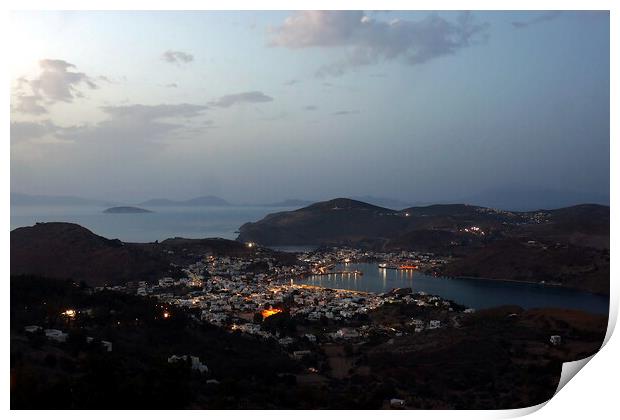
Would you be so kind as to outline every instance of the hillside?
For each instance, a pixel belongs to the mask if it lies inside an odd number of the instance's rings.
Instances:
[[[506,279],[529,282],[535,282],[544,281],[549,284],[555,284],[589,291],[597,293],[609,294],[610,267],[609,252],[589,247],[580,247],[572,245],[535,243],[531,244],[516,240],[502,240],[489,243],[482,247],[475,248],[460,258],[456,258],[440,269],[437,273],[448,276],[457,276],[493,279]]]
[[[349,199],[336,199],[317,203],[298,210],[271,214],[256,223],[247,223],[240,228],[239,240],[256,242],[267,245],[348,245],[384,251],[410,250],[433,253],[449,257],[449,263],[432,271],[449,276],[464,276],[532,282],[544,282],[600,293],[609,293],[609,207],[592,204],[587,204],[552,210],[541,210],[530,212],[509,212],[477,206],[461,204],[448,204],[412,207],[397,211]]]
[[[593,204],[587,204],[552,210],[542,210],[530,212],[511,212],[463,204],[445,204],[406,208],[398,211],[346,198],[319,202],[297,210],[270,214],[258,222],[244,224],[240,229],[239,240],[256,242],[268,245],[322,245],[341,244],[368,241],[390,248],[398,247],[409,248],[408,239],[414,245],[423,238],[422,243],[429,241],[437,244],[447,241],[479,242],[497,237],[510,237],[554,241],[604,249],[609,249],[609,207]],[[477,235],[467,229],[473,227],[484,233]]]
[[[11,275],[34,275],[83,281],[92,286],[121,284],[128,281],[141,280],[151,281],[167,275],[178,275],[178,269],[171,265],[189,264],[195,262],[198,255],[203,255],[208,252],[215,254],[240,255],[250,252],[243,244],[233,241],[221,239],[191,239],[175,238],[160,242],[140,244],[123,242],[104,238],[76,224],[66,223],[39,223],[33,226],[15,229],[11,233]]]
[[[239,241],[251,241],[269,245],[299,245],[352,243],[362,241],[367,238],[388,238],[395,235],[409,223],[403,214],[390,209],[380,207],[354,200],[342,198],[321,202],[293,211],[270,214],[260,221],[253,223],[246,223],[240,229]]]
[[[257,242],[270,245],[312,245],[353,244],[363,241],[379,244],[384,243],[413,231],[430,230],[457,231],[462,228],[474,225],[484,228],[498,228],[504,224],[519,221],[521,217],[512,213],[497,211],[480,207],[458,204],[434,205],[422,207],[412,207],[398,211],[351,199],[339,198],[332,200],[321,202],[293,211],[270,214],[258,222],[244,224],[240,229],[239,240]]]

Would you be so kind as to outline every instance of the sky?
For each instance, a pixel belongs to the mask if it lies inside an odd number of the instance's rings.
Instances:
[[[609,195],[609,14],[605,12],[379,12],[375,11],[217,12],[89,12],[12,12],[11,17],[11,191],[30,194],[69,195],[132,202],[158,197],[185,199],[202,195],[216,195],[233,202],[267,202],[293,198],[313,200],[368,195],[418,202],[454,200],[488,191],[547,189]]]

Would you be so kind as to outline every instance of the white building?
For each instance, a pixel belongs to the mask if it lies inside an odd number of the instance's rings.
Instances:
[[[347,339],[358,338],[360,335],[358,331],[354,329],[350,328],[340,328],[334,335],[335,338],[340,338]]]
[[[68,334],[62,332],[62,331],[55,329],[46,329],[45,332],[46,337],[52,340],[54,340],[60,342],[65,342],[67,338]]]
[[[39,331],[42,330],[42,327],[35,325],[25,326],[24,329],[25,331],[30,333],[34,333]]]
[[[393,408],[403,408],[405,405],[405,401],[401,399],[393,398],[391,399],[390,400],[390,406]]]
[[[429,329],[437,329],[441,327],[441,321],[437,320],[432,320],[430,321],[429,322]]]

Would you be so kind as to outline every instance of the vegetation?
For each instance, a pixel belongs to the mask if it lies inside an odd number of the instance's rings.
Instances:
[[[537,404],[551,397],[559,380],[562,362],[590,356],[600,348],[605,332],[606,318],[577,311],[544,309],[524,311],[517,307],[503,307],[460,316],[459,328],[449,327],[394,337],[377,330],[360,342],[340,344],[300,341],[285,350],[274,341],[265,341],[199,322],[197,312],[164,305],[154,299],[109,291],[94,292],[83,283],[28,276],[11,277],[11,408],[120,409],[137,409],[332,408],[381,409],[390,398],[403,398],[409,408],[515,408]],[[393,325],[403,327],[412,319],[439,319],[437,310],[402,304],[390,304],[370,313],[366,320],[369,326]],[[297,324],[285,309],[264,319],[261,325],[267,330],[284,334],[321,333],[322,325]],[[196,355],[210,370],[205,374],[191,369],[190,363],[167,363],[171,355]],[[28,333],[23,328],[31,325],[62,330],[69,335],[64,343],[45,338],[43,331]],[[295,361],[288,352],[309,348],[312,352]],[[563,345],[556,347],[549,343],[549,336],[561,335]],[[101,342],[110,341],[113,347],[109,353]]]

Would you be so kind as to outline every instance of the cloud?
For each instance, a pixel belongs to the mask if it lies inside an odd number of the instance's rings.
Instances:
[[[287,18],[281,26],[271,29],[270,46],[297,49],[313,47],[328,48],[340,47],[347,49],[343,59],[321,68],[317,72],[318,76],[339,75],[352,68],[388,60],[402,59],[410,65],[421,64],[442,56],[451,55],[479,40],[485,39],[488,25],[484,23],[475,23],[471,13],[460,13],[455,21],[449,21],[437,15],[430,15],[418,21],[396,19],[389,22],[374,19],[360,11],[300,11]]]
[[[213,127],[211,123],[203,126],[207,105],[181,104],[135,105],[108,106],[100,109],[104,112],[104,118],[100,122],[58,127],[50,123],[12,123],[11,142],[11,158],[20,177],[27,180],[34,178],[64,185],[86,185],[90,188],[101,188],[122,189],[136,182],[145,185],[151,185],[154,177],[160,176],[163,183],[169,178],[168,171],[184,167],[185,163],[178,155],[187,145],[187,140],[200,142]]]
[[[170,104],[148,105],[135,104],[131,105],[109,106],[100,107],[104,112],[116,119],[135,119],[145,121],[153,121],[163,119],[178,117],[192,118],[198,116],[209,107],[205,105],[198,105],[182,103],[183,104]]]
[[[345,116],[355,114],[359,114],[359,110],[342,110],[340,111],[339,111],[332,113],[332,115],[337,116]]]
[[[217,100],[209,104],[213,106],[227,108],[236,104],[245,103],[260,103],[269,102],[273,101],[273,98],[259,91],[249,91],[251,92],[246,92],[235,94],[226,95],[221,97]]]
[[[176,83],[168,83],[170,84],[166,84],[165,87],[170,88],[178,88],[178,84]]]
[[[18,94],[14,105],[12,105],[12,109],[17,112],[26,114],[39,115],[47,113],[47,109],[41,104],[42,98],[36,95],[28,95]]]
[[[78,89],[78,85],[85,85],[91,89],[97,89],[98,87],[92,79],[84,73],[68,71],[76,66],[63,60],[44,59],[39,62],[42,71],[37,79],[27,81],[35,94],[41,96],[48,100],[53,102],[57,101],[70,102],[76,97],[81,97],[83,93]]]
[[[96,90],[98,86],[91,77],[81,72],[72,71],[76,66],[63,60],[55,59],[44,59],[39,61],[40,73],[35,79],[29,79],[22,77],[18,79],[17,92],[15,96],[16,100],[13,109],[18,112],[37,115],[44,114],[47,110],[44,105],[49,105],[59,102],[72,102],[75,98],[84,96],[81,86]]]
[[[195,59],[193,55],[185,52],[180,51],[168,50],[163,53],[161,57],[163,61],[170,63],[176,64],[187,63],[191,62]]]
[[[556,19],[562,14],[562,11],[548,11],[537,16],[531,19],[524,21],[513,21],[512,24],[516,29],[521,29],[533,25]]]
[[[284,85],[288,86],[292,86],[301,83],[301,81],[296,79],[290,79],[284,83]]]
[[[279,113],[271,116],[260,118],[264,121],[278,121],[285,120],[289,118],[289,114],[286,112],[281,112]]]
[[[60,129],[48,120],[45,121],[38,122],[20,122],[12,121],[10,124],[10,137],[11,143],[15,143],[37,139],[56,132]]]
[[[132,104],[134,105],[106,106],[100,108],[108,115],[108,118],[94,125],[90,125],[66,129],[61,133],[65,138],[78,142],[89,142],[98,143],[107,142],[151,144],[159,143],[170,138],[172,134],[182,131],[187,125],[172,121],[179,118],[190,119],[200,116],[208,107],[204,105],[184,104],[168,104],[150,105]]]
[[[304,110],[309,111],[314,111],[318,109],[318,107],[314,105],[308,105],[304,107]]]
[[[11,122],[11,142],[21,142],[35,140],[45,136],[52,136],[61,141],[74,143],[79,147],[92,147],[96,148],[116,144],[121,151],[133,144],[150,145],[157,144],[184,130],[187,126],[178,122],[170,121],[176,119],[189,119],[201,116],[204,111],[209,108],[205,105],[183,104],[174,104],[144,105],[138,104],[114,106],[104,106],[100,109],[107,115],[106,119],[97,123],[62,127],[56,125],[49,121],[37,122]]]

